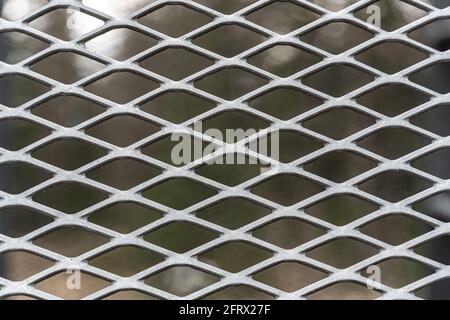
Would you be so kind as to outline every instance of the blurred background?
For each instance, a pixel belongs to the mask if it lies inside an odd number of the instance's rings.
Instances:
[[[203,129],[262,129],[270,126],[270,120],[254,115],[253,110],[259,110],[274,119],[289,120],[299,117],[298,123],[311,134],[288,130],[280,131],[280,162],[289,163],[323,148],[330,139],[338,141],[354,135],[356,144],[372,153],[374,158],[344,149],[327,153],[302,165],[304,170],[333,182],[344,182],[376,167],[376,156],[395,161],[431,143],[431,137],[402,127],[389,127],[360,136],[359,132],[373,125],[383,116],[394,117],[425,103],[432,98],[429,94],[403,84],[391,83],[354,97],[364,110],[338,104],[308,118],[299,115],[325,103],[324,98],[290,87],[279,87],[248,101],[248,111],[231,110],[203,119]],[[126,147],[159,131],[165,121],[190,124],[189,120],[216,107],[216,103],[188,92],[169,90],[135,107],[162,120],[160,124],[131,114],[118,114],[85,127],[84,122],[102,114],[112,106],[74,95],[62,94],[28,107],[27,111],[60,127],[76,127],[93,137],[115,146]],[[274,220],[252,231],[253,236],[279,248],[292,249],[327,233],[329,227],[346,225],[379,209],[380,205],[355,194],[337,194],[293,212],[289,217]],[[76,170],[108,154],[107,147],[75,138],[61,138],[27,151],[34,158],[65,170]],[[118,61],[124,61],[158,44],[158,35],[127,28],[115,28],[82,42],[88,50]],[[181,80],[213,64],[212,58],[182,47],[168,47],[136,61],[141,67],[171,80]],[[321,54],[295,45],[279,44],[247,57],[248,63],[280,77],[288,77],[323,60]],[[274,209],[246,198],[228,198],[191,213],[197,217],[229,230],[236,230],[270,214]],[[163,169],[140,159],[122,158],[107,162],[86,172],[86,177],[120,190],[127,190],[161,174]],[[394,74],[429,57],[430,52],[399,41],[384,41],[355,54],[355,59],[388,74]],[[435,225],[401,212],[390,212],[357,228],[364,234],[391,245],[399,245],[434,229]],[[85,217],[93,223],[126,235],[164,217],[164,212],[133,202],[122,202],[101,209]],[[104,63],[75,52],[61,51],[30,64],[30,70],[62,83],[71,84],[104,68]],[[181,221],[174,221],[143,234],[144,240],[173,252],[182,254],[221,236],[217,231]],[[178,4],[171,4],[156,9],[136,19],[143,25],[171,37],[180,37],[213,20],[211,16]],[[374,34],[348,21],[326,23],[316,29],[299,35],[299,40],[332,54],[339,54],[372,38]],[[74,9],[59,8],[30,21],[30,27],[65,41],[76,39],[103,25],[103,21]],[[226,57],[232,57],[266,40],[268,36],[237,24],[223,25],[191,39],[194,44]],[[114,103],[127,103],[159,87],[158,83],[141,74],[123,71],[110,74],[86,86],[85,90]],[[319,18],[321,14],[287,1],[276,1],[247,15],[246,19],[280,34],[286,34]],[[32,200],[67,214],[74,214],[107,198],[106,192],[75,183],[63,183],[34,194]],[[146,284],[178,296],[185,296],[220,280],[220,276],[191,266],[180,265],[171,267],[142,279]],[[334,65],[301,79],[302,83],[332,97],[340,97],[374,80],[374,75],[349,65]],[[216,194],[217,190],[191,180],[171,179],[145,190],[142,196],[174,209],[185,209]],[[225,243],[198,256],[198,260],[230,272],[238,272],[271,257],[274,252],[242,241]],[[290,206],[323,190],[325,186],[297,175],[278,175],[251,188],[251,192],[284,206]],[[255,280],[287,292],[293,292],[326,277],[328,271],[287,260],[252,275]],[[109,237],[80,228],[56,228],[32,241],[36,245],[68,257],[75,257],[107,242]],[[346,268],[378,253],[380,248],[356,239],[342,237],[308,250],[305,255],[336,268]],[[431,186],[432,182],[407,172],[389,171],[360,184],[359,188],[390,202],[397,202]],[[125,277],[133,275],[164,260],[161,254],[130,246],[117,248],[87,262],[93,266]],[[241,69],[231,68],[194,82],[195,87],[231,101],[265,84],[267,80]],[[11,151],[21,150],[52,133],[49,127],[22,117],[0,117],[0,149]],[[20,238],[52,222],[53,217],[29,207],[0,207],[0,233],[12,238]],[[0,190],[17,195],[52,177],[47,171],[20,161],[0,164]],[[50,46],[47,42],[17,30],[1,30],[0,35],[0,60],[7,64],[20,63]],[[49,86],[20,75],[0,76],[0,103],[7,108],[17,108],[49,90]],[[0,254],[0,276],[13,281],[21,281],[53,265],[50,259],[27,252],[14,251]],[[378,263],[382,273],[381,283],[399,288],[434,273],[433,267],[411,259],[393,258]],[[83,273],[81,290],[68,290],[65,285],[69,273],[61,272],[34,284],[39,289],[66,299],[79,299],[109,285],[108,281]],[[196,169],[197,174],[233,187],[260,174],[261,164],[249,165],[205,165]],[[381,29],[392,31],[426,15],[426,11],[404,1],[377,1],[382,13]],[[380,292],[368,289],[363,283],[339,282],[310,294],[308,299],[371,299],[381,296]],[[410,32],[409,37],[443,53],[450,48],[449,20],[443,19]],[[411,123],[440,136],[449,136],[450,107],[439,105],[410,118]],[[83,0],[83,4],[117,18],[127,16],[155,1]],[[450,64],[443,64],[412,75],[411,80],[437,92],[449,92]],[[450,154],[446,148],[411,161],[412,166],[443,179],[450,177],[447,161]],[[46,4],[46,0],[0,0],[1,19],[14,21]],[[442,193],[412,206],[415,210],[443,222],[449,219],[450,194]],[[225,288],[203,298],[208,299],[274,299],[271,294],[252,287],[243,285]],[[169,154],[175,144],[168,135],[139,148],[143,155],[174,166]],[[447,265],[450,238],[442,237],[413,249],[418,253]],[[256,0],[195,0],[201,4],[229,15]],[[449,283],[435,283],[415,293],[422,298],[450,298]],[[358,1],[354,0],[310,0],[330,11],[338,11]],[[127,289],[104,299],[155,299],[159,297]],[[429,0],[430,4],[442,9],[450,5],[448,0]],[[366,7],[353,13],[361,21],[369,18]],[[15,296],[6,299],[24,299],[33,297]]]

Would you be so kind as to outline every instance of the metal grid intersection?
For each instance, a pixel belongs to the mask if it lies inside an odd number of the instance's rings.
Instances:
[[[260,0],[232,14],[226,15],[193,1],[177,1],[157,0],[125,18],[114,18],[74,0],[53,0],[19,21],[0,20],[0,31],[19,30],[51,44],[48,48],[17,64],[0,63],[0,76],[19,74],[49,85],[51,90],[15,109],[0,105],[0,118],[24,118],[53,129],[50,135],[18,151],[1,150],[0,163],[23,161],[55,173],[52,178],[18,195],[0,192],[0,207],[27,206],[46,213],[54,218],[53,222],[18,239],[14,239],[0,234],[0,253],[23,250],[38,254],[55,261],[53,266],[18,283],[0,277],[0,296],[23,294],[45,299],[59,298],[37,289],[32,285],[63,270],[77,269],[113,282],[110,286],[89,295],[84,299],[98,299],[123,289],[134,289],[165,299],[181,298],[145,284],[141,279],[174,265],[190,265],[221,277],[219,281],[187,296],[182,299],[197,299],[231,285],[245,284],[281,299],[303,299],[309,294],[339,281],[353,281],[365,285],[366,279],[358,271],[389,257],[405,257],[424,263],[437,271],[433,274],[399,289],[395,289],[375,282],[373,287],[383,293],[381,299],[418,299],[412,292],[436,281],[450,276],[450,267],[414,253],[411,248],[450,232],[450,225],[412,209],[411,204],[450,188],[449,182],[412,167],[409,162],[437,148],[450,145],[450,139],[442,137],[409,123],[408,118],[440,104],[449,102],[448,95],[440,94],[409,80],[408,75],[433,63],[449,59],[449,53],[440,52],[407,37],[407,32],[439,17],[450,17],[450,8],[440,10],[420,0],[403,1],[429,12],[425,16],[393,32],[389,32],[356,18],[352,13],[374,2],[370,0],[361,0],[336,13],[304,0],[292,1],[321,15],[318,19],[283,36],[245,19],[245,15],[267,5],[273,0]],[[284,164],[246,149],[245,143],[241,142],[238,150],[269,162],[278,168],[278,172],[297,174],[323,184],[325,190],[290,207],[286,207],[250,192],[249,188],[267,179],[268,175],[260,175],[233,188],[198,175],[192,169],[206,161],[208,157],[197,160],[181,168],[177,168],[142,154],[139,148],[170,133],[184,132],[206,140],[212,140],[193,130],[190,125],[194,122],[231,109],[245,111],[269,121],[270,125],[264,132],[282,129],[291,129],[326,142],[324,147],[288,164]],[[215,102],[216,107],[190,120],[178,125],[149,114],[135,107],[148,99],[168,90],[182,89]],[[74,171],[66,171],[32,157],[29,152],[58,138],[75,137],[103,147],[110,151],[107,155]],[[172,46],[183,47],[215,60],[214,64],[180,81],[174,81],[140,67],[136,62],[163,48]],[[75,94],[108,107],[107,111],[72,128],[66,128],[32,114],[29,109],[58,94]],[[430,101],[395,117],[388,117],[357,103],[354,98],[385,83],[401,83],[431,95]],[[162,174],[127,191],[122,191],[88,178],[83,173],[115,158],[131,157],[162,168]],[[31,196],[57,183],[66,181],[80,182],[107,192],[111,195],[105,200],[75,214],[69,215],[33,201]],[[273,209],[270,214],[237,230],[232,231],[196,217],[192,213],[219,200],[236,196],[244,197]],[[249,64],[246,58],[277,43],[292,44],[316,53],[323,57],[322,61],[286,78],[282,78]],[[248,106],[247,101],[281,85],[297,88],[322,98],[324,103],[287,121],[283,121]],[[175,210],[143,197],[140,192],[170,177],[190,178],[218,189],[219,193],[184,210]],[[133,201],[159,210],[165,214],[162,218],[131,233],[125,235],[89,222],[86,217],[97,210],[120,201]],[[196,45],[189,40],[195,36],[223,24],[238,24],[268,36],[267,40],[232,58],[226,58]],[[428,58],[393,75],[386,74],[355,59],[354,54],[384,40],[398,40],[431,54]],[[86,134],[83,129],[117,114],[135,115],[161,125],[161,130],[125,148],[121,148]],[[142,25],[135,19],[165,4],[180,4],[213,17],[213,21],[179,38],[173,38]],[[88,50],[83,43],[116,27],[127,27],[159,39],[158,44],[123,62],[119,62]],[[379,120],[375,124],[340,141],[336,141],[303,127],[301,121],[343,104]],[[312,30],[329,21],[346,21],[375,33],[373,38],[338,55],[334,55],[299,40],[298,35],[308,30]],[[85,91],[83,87],[116,70],[130,70],[159,82],[159,88],[122,105]],[[183,254],[177,254],[143,240],[141,236],[171,221],[187,221],[220,233],[220,237]],[[194,81],[217,70],[236,65],[269,80],[267,84],[233,101],[228,101],[194,87]],[[431,139],[432,143],[396,160],[390,160],[357,146],[355,141],[380,129],[393,126],[407,128]],[[29,22],[55,9],[72,7],[104,21],[104,26],[71,41],[64,41],[30,27]],[[164,261],[133,276],[125,278],[89,265],[86,260],[122,245],[132,245],[158,252],[166,257]],[[304,170],[302,165],[334,150],[350,150],[378,161],[378,166],[343,183],[336,183]],[[335,194],[354,194],[378,204],[381,208],[340,228],[306,214],[303,208]],[[33,240],[59,226],[76,226],[103,234],[110,238],[109,242],[75,258],[68,258],[33,244]],[[375,80],[339,98],[335,98],[305,85],[299,80],[331,64],[351,64],[373,75]],[[28,66],[59,51],[76,52],[106,65],[103,69],[70,85],[66,85],[32,71]],[[434,186],[394,204],[359,189],[358,184],[387,170],[404,170],[434,182]],[[244,240],[273,252],[273,256],[238,273],[231,273],[197,260],[197,255],[226,242],[235,240]],[[359,232],[358,227],[394,212],[401,212],[433,225],[434,230],[398,246],[392,246]],[[326,229],[328,233],[288,251],[253,236],[250,231],[282,217],[295,217]],[[328,273],[327,277],[289,294],[255,280],[250,275],[283,261],[298,261]],[[380,248],[379,253],[342,271],[304,255],[305,251],[341,237],[358,239]],[[216,140],[224,153],[229,146]]]

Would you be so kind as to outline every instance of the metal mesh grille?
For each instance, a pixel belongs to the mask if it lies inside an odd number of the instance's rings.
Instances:
[[[233,13],[226,14],[209,7],[207,1],[156,1],[140,2],[142,8],[123,17],[112,16],[79,1],[53,0],[34,9],[26,16],[13,21],[0,19],[0,32],[18,31],[49,44],[47,48],[15,64],[0,63],[0,78],[19,75],[49,87],[13,109],[10,105],[0,105],[0,120],[20,119],[51,129],[50,134],[17,150],[1,149],[0,166],[10,172],[11,180],[33,176],[24,169],[42,170],[43,177],[16,190],[5,188],[0,193],[2,210],[25,206],[52,218],[50,222],[17,237],[0,234],[0,250],[2,254],[25,251],[55,262],[22,281],[0,278],[0,297],[24,295],[46,299],[59,298],[57,290],[44,290],[40,284],[66,270],[82,270],[83,274],[104,280],[108,284],[93,288],[82,298],[99,299],[124,290],[133,290],[163,299],[179,299],[178,295],[159,289],[144,279],[175,266],[190,266],[217,279],[181,298],[198,299],[232,286],[248,286],[268,296],[280,299],[304,299],[325,288],[341,283],[366,285],[367,279],[360,271],[391,258],[409,259],[433,269],[430,275],[397,288],[373,282],[373,290],[380,299],[416,299],[415,291],[449,277],[448,266],[416,253],[413,248],[450,233],[448,224],[416,209],[414,204],[448,189],[448,180],[414,167],[411,162],[448,145],[448,139],[414,124],[410,119],[448,102],[448,82],[435,86],[429,81],[415,80],[413,75],[432,66],[444,65],[450,54],[408,37],[409,32],[440,18],[449,18],[450,11],[419,0],[410,0],[402,2],[424,12],[421,16],[391,32],[367,22],[356,14],[375,2],[368,0],[354,1],[336,11],[315,1],[293,0],[289,4],[311,12],[311,20],[291,30],[280,30],[281,25],[266,25],[252,16],[264,10],[272,14],[271,0],[247,1]],[[221,114],[228,110],[238,110],[268,123],[262,132],[267,133],[277,130],[292,131],[322,142],[322,147],[284,163],[248,150],[246,142],[238,142],[238,150],[273,164],[273,173],[258,174],[232,187],[199,174],[196,169],[209,158],[203,157],[179,168],[144,153],[143,148],[173,133],[189,134],[200,139],[212,140],[191,128],[194,122]],[[170,90],[182,90],[212,103],[214,107],[178,124],[145,112],[139,106]],[[89,49],[85,43],[118,27],[138,31],[156,40],[156,44],[121,62]],[[88,218],[101,209],[122,202],[130,202],[152,208],[161,214],[160,218],[127,234],[94,223]],[[29,23],[59,8],[77,10],[104,22],[92,30],[67,41],[31,27]],[[104,112],[70,126],[61,125],[38,116],[32,109],[53,97],[75,95],[105,108]],[[245,199],[269,209],[269,213],[234,230],[200,218],[195,213],[218,202],[237,197]],[[257,109],[251,102],[275,88],[295,88],[324,102],[304,112],[298,112],[286,120]],[[333,139],[302,124],[330,110],[340,110],[341,105],[377,121],[343,139]],[[361,231],[362,227],[397,212],[431,226],[431,230],[398,245],[391,245]],[[358,54],[385,41],[397,42],[426,54],[425,59],[392,73],[386,73],[358,58]],[[352,195],[374,204],[377,209],[342,226],[327,222],[307,212],[312,205],[339,195]],[[293,46],[317,57],[317,61],[290,75],[278,75],[250,62],[250,57],[280,44]],[[50,161],[32,155],[33,151],[63,139],[78,139],[103,150],[95,160],[89,159],[81,167],[62,169]],[[369,39],[336,54],[310,44],[302,36],[332,22],[345,22],[370,34]],[[389,115],[364,105],[358,98],[392,84],[400,85],[430,97],[417,106],[399,114]],[[206,235],[203,243],[181,254],[145,240],[147,235],[172,222],[190,223],[217,236]],[[161,72],[149,70],[142,65],[146,58],[169,47],[186,50],[210,62],[175,81]],[[139,18],[168,5],[169,14],[173,6],[181,5],[209,19],[182,35],[169,36],[157,28],[145,26]],[[377,150],[367,150],[359,141],[386,128],[403,129],[430,142],[394,159]],[[63,69],[46,75],[35,64],[60,52],[78,54],[104,65],[98,70],[67,85],[57,81],[58,72],[71,72]],[[312,239],[288,249],[256,236],[254,231],[281,220],[295,219],[325,231]],[[180,178],[213,191],[187,207],[173,208],[145,196],[145,192],[173,178]],[[154,255],[154,263],[137,273],[119,275],[94,266],[94,259],[123,246],[133,246]],[[213,47],[206,48],[194,39],[224,25],[240,26],[265,38],[239,52],[220,52]],[[289,292],[257,280],[256,274],[283,263],[297,263],[326,275]],[[332,266],[309,253],[323,245],[343,239],[354,241],[375,251],[370,257],[341,268]],[[245,243],[254,250],[262,250],[261,259],[238,271],[228,270],[198,257],[213,249],[236,242]],[[39,239],[64,227],[83,231],[101,238],[81,254],[70,258],[40,244]],[[341,181],[320,175],[311,164],[337,151],[374,164]],[[125,167],[112,167],[112,171],[139,165],[151,167],[154,172],[137,186],[114,186],[89,174],[96,168],[105,168],[116,160],[129,160]],[[223,96],[201,82],[228,68],[238,68],[242,73],[236,80],[256,76],[262,83],[236,96]],[[93,88],[96,82],[120,71],[138,76],[140,84],[148,81],[148,90],[131,94],[132,88],[125,87],[112,98]],[[368,79],[338,94],[321,87],[321,80],[314,81],[314,77],[341,67],[348,68]],[[86,197],[98,192],[99,196],[83,207],[81,197],[68,214],[39,198],[54,191],[54,202],[62,196],[57,190],[70,185],[86,189]],[[132,130],[136,121],[143,121],[152,128],[140,134],[128,145],[118,145],[93,133],[92,127],[113,120],[119,134],[115,139],[120,140],[120,130]],[[310,192],[289,204],[258,190],[258,186],[285,177],[290,186]],[[389,184],[401,184],[406,179],[414,179],[414,188],[404,187],[405,195],[397,199],[389,190]],[[229,146],[216,140],[225,153]],[[117,117],[133,116],[129,123]],[[337,77],[336,86],[346,80]],[[370,188],[376,178],[377,188]],[[296,184],[298,179],[308,184]],[[175,238],[182,231],[174,231]],[[119,123],[128,123],[123,129]]]

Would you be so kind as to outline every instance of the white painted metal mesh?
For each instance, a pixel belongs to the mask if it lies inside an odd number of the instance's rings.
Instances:
[[[137,10],[120,17],[102,10],[101,1],[50,0],[16,20],[0,19],[0,32],[18,31],[49,44],[46,48],[14,64],[0,62],[0,80],[13,75],[20,75],[49,87],[13,108],[5,102],[0,107],[0,120],[22,119],[49,129],[51,133],[15,150],[3,146],[0,150],[0,169],[5,170],[13,181],[32,177],[25,169],[29,165],[45,172],[42,179],[15,190],[4,187],[12,182],[2,181],[0,206],[2,210],[27,207],[53,219],[15,237],[0,232],[0,251],[2,255],[24,251],[46,259],[52,263],[18,281],[8,276],[8,271],[28,267],[5,258],[0,282],[0,297],[25,296],[46,299],[64,298],[56,278],[67,270],[82,270],[84,274],[105,281],[97,286],[91,278],[83,278],[81,283],[91,287],[80,299],[100,299],[121,291],[134,291],[164,299],[199,299],[233,286],[246,286],[258,291],[262,296],[283,299],[304,299],[336,284],[356,285],[369,292],[359,296],[367,298],[375,296],[381,299],[417,299],[415,291],[449,278],[450,270],[444,261],[436,261],[417,252],[413,249],[449,233],[449,226],[444,219],[417,209],[414,204],[449,189],[448,181],[444,177],[413,165],[412,161],[450,145],[449,139],[410,120],[449,102],[449,78],[445,76],[449,53],[427,42],[413,39],[409,32],[433,21],[450,17],[450,9],[442,2],[436,6],[424,1],[410,0],[401,2],[423,13],[391,31],[367,22],[356,14],[375,2],[370,0],[351,1],[340,9],[338,1],[291,0],[289,4],[311,12],[312,19],[287,31],[253,18],[253,14],[266,10],[271,16],[272,0],[240,1],[236,12],[224,13],[206,1],[138,1]],[[143,152],[143,148],[172,133],[182,133],[209,140],[211,139],[191,129],[194,122],[221,114],[228,110],[239,110],[268,123],[263,132],[292,131],[322,143],[321,147],[283,163],[251,151],[250,155],[272,163],[276,168],[272,174],[257,174],[232,186],[200,174],[196,169],[209,158],[205,156],[179,168]],[[139,106],[170,90],[182,90],[214,104],[213,108],[176,123],[144,111]],[[122,61],[111,58],[89,49],[84,43],[119,27],[125,27],[156,39],[157,43]],[[92,30],[66,41],[31,26],[32,22],[58,8],[78,10],[103,22]],[[62,168],[43,157],[38,157],[32,152],[54,141],[76,138],[108,151],[74,170]],[[233,230],[195,215],[202,209],[222,201],[240,197],[267,208],[270,212]],[[64,126],[39,115],[33,109],[50,99],[61,96],[75,95],[104,107],[105,111],[82,120],[72,126]],[[133,202],[160,212],[160,217],[128,233],[96,223],[89,218],[102,209],[122,202]],[[140,62],[168,47],[185,48],[212,62],[174,81],[154,68],[151,72]],[[426,54],[425,58],[392,73],[386,73],[356,57],[359,53],[386,41],[397,42]],[[331,110],[342,110],[341,105],[377,121],[341,139],[333,139],[304,125],[306,121]],[[375,205],[377,209],[340,226],[310,214],[306,208],[337,195],[352,195]],[[392,258],[411,261],[427,266],[432,272],[396,287],[383,283],[373,283],[373,290],[366,289],[367,279],[361,271]],[[316,106],[283,119],[254,105],[252,101],[276,88],[298,89],[322,101]],[[280,76],[261,65],[251,64],[249,58],[278,44],[291,45],[316,56],[317,60],[307,66]],[[371,34],[364,42],[350,44],[348,48],[335,54],[314,45],[302,37],[309,32],[333,22],[344,22]],[[240,25],[265,37],[262,41],[234,54],[225,53],[192,40],[222,25]],[[426,95],[429,99],[394,115],[364,105],[358,97],[392,84],[403,85],[408,89]],[[190,179],[216,191],[187,206],[175,207],[155,200],[145,192],[173,177]],[[169,13],[179,4],[210,19],[177,37],[170,37],[156,27],[148,27],[139,19],[165,6]],[[72,71],[61,69],[45,75],[45,71],[34,68],[35,63],[61,52],[77,53],[103,64],[102,68],[69,84],[58,83],[58,71],[64,74]],[[114,185],[89,174],[92,169],[106,167],[113,159],[136,159],[161,171],[129,188]],[[412,235],[405,243],[390,244],[364,232],[362,228],[385,217],[400,213],[430,227],[428,232]],[[181,254],[145,237],[172,222],[186,222],[214,235]],[[385,128],[401,128],[428,141],[398,157],[389,157],[375,149],[366,148],[358,142]],[[137,137],[131,144],[122,146],[89,131],[94,126],[112,118],[116,115],[130,115],[159,128]],[[159,258],[132,274],[109,271],[96,266],[93,259],[125,245],[146,250]],[[257,236],[254,231],[288,217],[324,231],[287,249],[277,243]],[[145,279],[179,265],[193,267],[187,277],[193,279],[192,269],[213,277],[215,281],[200,283],[196,289],[180,296]],[[101,236],[104,241],[88,245],[81,254],[69,257],[39,240],[65,226]],[[343,180],[335,180],[309,167],[311,162],[336,151],[374,163]],[[90,89],[89,85],[117,71],[130,71],[141,76],[139,84],[151,79],[148,90],[135,94],[129,99],[108,99],[108,95],[128,95],[130,88],[107,94]],[[245,242],[261,256],[244,267],[231,270],[216,262],[200,258],[204,253],[236,241]],[[316,271],[323,274],[291,290],[256,276],[280,264],[297,262],[309,270],[300,271],[300,276]],[[376,252],[341,268],[326,262],[326,255],[347,255],[346,250],[326,251],[325,256],[310,254],[314,249],[341,239],[350,239]],[[215,82],[208,76],[232,66],[246,72],[231,81],[238,85],[249,85],[243,78],[257,76],[262,83],[230,97],[199,81]],[[85,196],[100,191],[100,196],[84,207],[74,206],[72,212],[65,212],[49,202],[61,200],[62,194],[54,190],[68,182],[91,187]],[[336,94],[320,80],[314,82],[314,76],[339,67],[350,68],[367,79]],[[294,192],[294,201],[283,202],[283,194],[278,198],[255,187],[279,177],[294,177],[273,188]],[[80,240],[81,234],[67,240],[68,232],[53,240],[69,247]],[[12,101],[10,96],[24,94],[16,87],[0,93],[1,101]],[[426,73],[417,81],[414,74],[435,65],[438,73]],[[134,128],[132,123],[123,128],[116,121],[118,138]],[[334,76],[336,88],[352,75],[344,72],[344,77]],[[389,185],[397,183],[405,194],[399,198]],[[125,255],[119,264],[133,263],[134,255]],[[53,200],[39,201],[46,192],[54,192]],[[24,172],[6,166],[20,163]],[[244,142],[238,142],[239,151],[248,151]],[[173,238],[181,237],[181,229],[174,229]],[[445,77],[434,83],[441,69]],[[41,285],[50,279],[56,280],[46,286]],[[113,170],[125,170],[134,163]],[[283,108],[281,99],[274,108]],[[6,227],[9,218],[5,216],[2,221]],[[342,289],[345,294],[354,289]]]

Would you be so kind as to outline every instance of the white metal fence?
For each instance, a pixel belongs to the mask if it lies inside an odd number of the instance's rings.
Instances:
[[[98,299],[119,292],[136,292],[163,299],[199,299],[230,287],[244,286],[261,294],[256,298],[305,299],[337,285],[355,286],[364,291],[359,297],[389,299],[417,299],[416,291],[449,278],[450,271],[444,261],[436,261],[415,251],[416,247],[439,239],[450,232],[447,222],[416,208],[414,204],[449,189],[448,180],[436,173],[417,168],[411,162],[449,146],[449,139],[410,120],[449,102],[448,52],[437,46],[449,36],[449,29],[439,29],[424,42],[411,36],[411,32],[439,19],[450,19],[449,3],[411,0],[401,2],[423,13],[389,31],[377,24],[377,2],[366,0],[344,2],[293,0],[287,5],[310,13],[294,28],[283,29],[283,15],[278,21],[272,0],[236,1],[235,12],[221,12],[217,1],[136,1],[136,10],[120,16],[103,9],[101,1],[52,0],[33,7],[24,16],[0,19],[0,33],[19,32],[48,44],[47,48],[14,63],[0,62],[0,82],[19,76],[44,86],[30,96],[24,87],[13,87],[0,93],[0,121],[22,120],[50,131],[47,135],[13,150],[4,145],[0,150],[0,171],[11,180],[2,182],[0,206],[4,225],[0,234],[0,252],[4,270],[27,269],[23,263],[14,263],[14,252],[28,252],[40,267],[23,279],[16,281],[5,270],[0,278],[0,297],[25,296],[47,299],[66,297],[50,280],[74,275],[66,270],[82,270],[81,285],[89,286],[79,298]],[[248,149],[247,140],[238,142],[236,150],[271,163],[273,170],[262,174],[226,173],[231,177],[238,174],[237,183],[223,183],[196,170],[209,158],[204,156],[184,166],[176,167],[144,151],[145,147],[173,133],[189,134],[200,139],[212,140],[191,128],[193,123],[219,115],[228,110],[240,111],[267,123],[262,132],[288,131],[320,141],[322,146],[284,163]],[[152,115],[138,107],[155,97],[172,90],[180,90],[210,102],[214,106],[179,122]],[[127,28],[153,38],[154,43],[122,61],[90,49],[85,43],[116,28]],[[375,205],[377,209],[340,227],[308,213],[307,207],[338,195],[352,195]],[[341,106],[372,118],[374,122],[342,139],[333,139],[304,125],[305,121],[331,110],[342,110]],[[32,26],[32,22],[57,9],[80,11],[97,19],[100,23],[66,41]],[[39,116],[35,108],[52,98],[71,95],[104,107],[105,111],[67,125]],[[266,208],[268,213],[233,229],[204,219],[195,213],[223,201],[237,198]],[[118,203],[132,203],[153,209],[158,218],[128,233],[90,219],[97,211]],[[425,265],[432,272],[397,289],[381,282],[367,283],[366,269],[395,258]],[[428,96],[418,105],[394,115],[364,105],[358,97],[396,84]],[[376,150],[365,149],[359,141],[386,128],[405,129],[413,136],[420,136],[429,142],[392,159]],[[428,232],[414,235],[404,243],[389,244],[362,231],[369,224],[400,213],[430,227]],[[45,158],[45,149],[38,158],[33,151],[63,139],[79,139],[102,150],[95,159],[89,159],[73,170]],[[316,58],[310,64],[280,75],[249,61],[251,57],[282,43]],[[358,54],[387,42],[418,50],[425,57],[390,73],[359,58]],[[145,67],[144,59],[167,48],[183,48],[207,62],[175,80],[156,65],[152,71]],[[333,52],[331,43],[324,43],[321,48],[309,43],[307,33],[335,22],[344,22],[369,34],[368,39],[358,43],[351,43],[341,52]],[[257,236],[254,231],[280,221],[309,224],[323,232],[288,249]],[[101,67],[69,84],[59,83],[59,73],[68,75],[63,64],[47,74],[36,65],[60,52],[76,53],[99,63]],[[308,110],[296,111],[287,119],[276,115],[283,104],[282,99],[271,113],[252,102],[278,88],[290,88],[320,102]],[[309,166],[313,162],[337,151],[374,164],[344,179],[325,178]],[[173,222],[194,224],[197,232],[206,232],[204,241],[184,250],[161,245],[151,236],[153,231],[169,226]],[[344,239],[357,243],[369,254],[340,268],[311,253],[318,247]],[[196,38],[224,25],[244,28],[240,32],[254,32],[263,39],[244,48],[234,49],[236,39],[222,39],[230,44],[228,49],[205,45]],[[142,18],[162,8],[170,25],[170,10],[180,5],[194,15],[192,28],[167,35],[154,19],[144,22]],[[138,184],[116,185],[91,174],[95,168],[105,168],[124,158],[129,162],[109,169],[127,172],[134,165],[152,168]],[[284,263],[311,279],[289,291],[258,276]],[[180,282],[195,278],[196,271],[202,274],[202,280],[181,296],[152,284],[151,277],[167,270]],[[245,265],[229,267],[227,261],[211,263],[208,253],[220,254],[224,248],[236,253],[245,252],[255,258]],[[146,90],[133,92],[133,85],[102,91],[94,85],[103,78],[125,76],[125,72]],[[29,211],[47,218],[19,234],[10,234],[6,228],[16,227],[14,218],[25,216]],[[99,267],[94,261],[103,256],[111,265],[136,263],[144,267],[131,272]],[[138,133],[129,141],[122,140],[141,120],[148,125],[148,131]],[[106,139],[95,127],[109,122],[116,134]],[[225,94],[210,84],[215,82],[243,87]],[[62,197],[67,186],[77,186],[80,196],[74,200]],[[85,248],[71,252],[70,247],[84,236],[91,237]],[[179,188],[200,190],[198,199],[179,195]],[[349,69],[360,77],[357,84],[346,84]],[[171,205],[161,194],[183,198],[180,205]],[[403,185],[402,195],[390,190],[390,184]],[[331,78],[337,84],[332,90],[322,84]],[[71,208],[61,209],[59,201],[73,201]],[[172,237],[182,237],[186,229],[174,229]],[[192,62],[181,54],[181,69]],[[273,24],[265,23],[264,12],[275,19]],[[226,154],[230,146],[214,139]],[[192,266],[186,274],[173,266]],[[154,187],[162,188],[157,200],[152,191]],[[182,178],[186,185],[172,184],[175,178]],[[270,185],[272,193],[264,192],[263,185]],[[295,192],[287,201],[283,192]],[[54,244],[42,240],[54,236]],[[71,23],[90,23],[75,18]],[[225,70],[239,72],[228,76]],[[4,13],[8,2],[2,0]],[[391,97],[385,92],[386,105]],[[263,14],[259,21],[254,14]]]

